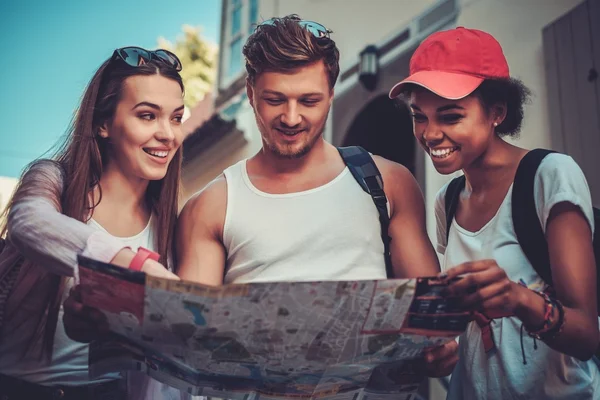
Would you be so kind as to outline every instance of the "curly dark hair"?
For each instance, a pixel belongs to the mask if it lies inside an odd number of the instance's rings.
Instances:
[[[255,84],[256,76],[265,71],[288,71],[323,60],[326,68],[330,89],[334,87],[339,74],[339,52],[334,41],[328,37],[316,37],[297,22],[302,21],[298,15],[293,14],[280,18],[273,18],[269,24],[259,24],[254,33],[250,35],[243,48],[243,54],[245,58],[249,84]]]
[[[505,79],[486,79],[482,83],[473,93],[480,101],[488,115],[497,103],[506,104],[506,117],[495,129],[496,135],[503,136],[518,137],[522,124],[524,116],[524,105],[530,101],[531,92],[520,79],[513,78]]]

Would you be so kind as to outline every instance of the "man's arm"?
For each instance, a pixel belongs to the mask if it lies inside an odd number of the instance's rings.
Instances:
[[[395,278],[412,278],[422,276],[436,276],[440,271],[439,262],[426,230],[424,199],[418,184],[410,172],[403,166],[375,155],[374,159],[383,177],[384,183],[384,189],[390,205],[390,224],[388,233],[392,239],[390,245],[391,256],[394,269]]]
[[[181,279],[213,286],[218,286],[223,284],[226,256],[226,251],[222,241],[227,201],[227,188],[225,178],[221,175],[200,192],[192,197],[185,205],[179,217],[176,232],[176,257],[179,275]]]
[[[422,276],[436,276],[439,272],[439,262],[426,231],[424,199],[416,181],[410,172],[401,165],[382,158],[375,155],[374,159],[383,177],[384,183],[384,189],[390,203],[390,219],[389,234],[392,239],[390,248],[395,278],[412,278]],[[423,359],[415,365],[418,373],[431,377],[440,377],[449,375],[453,370],[458,360],[458,345],[456,341],[451,340],[442,345],[426,349]]]

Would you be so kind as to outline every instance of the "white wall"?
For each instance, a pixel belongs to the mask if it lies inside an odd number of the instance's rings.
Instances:
[[[11,197],[18,182],[17,178],[5,177],[0,177],[0,218]],[[2,223],[2,219],[0,219],[0,226]]]
[[[18,181],[16,178],[8,177],[0,177],[0,210],[4,209],[8,202],[15,188]]]

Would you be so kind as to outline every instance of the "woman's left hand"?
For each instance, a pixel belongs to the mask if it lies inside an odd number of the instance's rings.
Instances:
[[[446,290],[446,296],[457,298],[461,306],[469,310],[495,314],[499,313],[513,315],[519,304],[519,285],[509,280],[504,270],[498,266],[495,260],[483,260],[472,262],[466,262],[448,270],[445,274],[448,280],[461,276],[462,278],[450,284]]]
[[[64,311],[63,320],[65,332],[69,338],[75,341],[86,343],[103,338],[110,334],[107,320],[105,315],[100,311],[83,304],[81,293],[81,286],[77,285],[71,289],[68,297],[63,304]]]

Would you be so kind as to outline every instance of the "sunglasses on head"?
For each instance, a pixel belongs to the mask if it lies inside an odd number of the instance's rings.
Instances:
[[[133,67],[137,67],[143,65],[152,60],[157,60],[178,71],[182,71],[182,64],[176,55],[169,51],[161,49],[153,51],[148,50],[138,47],[131,46],[118,49],[115,50],[113,54],[113,59],[119,59],[123,61],[127,64]]]
[[[331,31],[329,30],[321,24],[313,21],[299,20],[298,19],[297,23],[302,27],[309,31],[314,36],[318,38],[330,38]],[[268,25],[275,25],[275,23],[278,19],[274,18],[267,20],[257,26]]]

